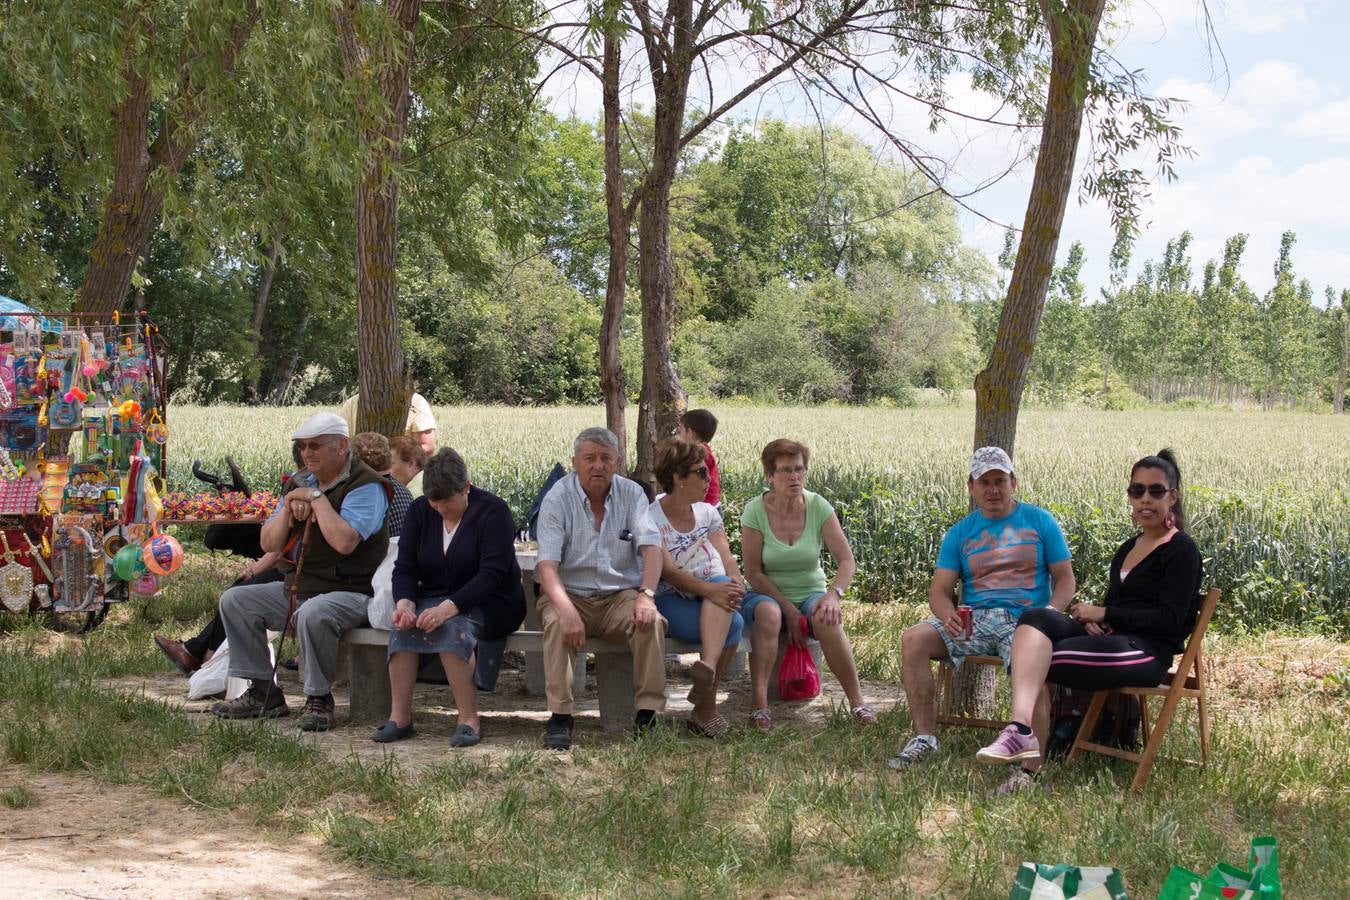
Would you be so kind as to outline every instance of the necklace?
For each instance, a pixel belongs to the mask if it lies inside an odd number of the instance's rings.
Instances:
[[[0,542],[3,542],[5,564],[0,567],[0,600],[6,608],[14,612],[19,612],[27,609],[32,601],[33,591],[32,571],[29,567],[17,562],[15,555],[8,542],[7,532],[0,528]]]

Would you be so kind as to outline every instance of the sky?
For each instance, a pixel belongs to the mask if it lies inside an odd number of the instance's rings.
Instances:
[[[1309,281],[1321,306],[1325,286],[1350,290],[1350,70],[1339,55],[1350,32],[1350,5],[1336,0],[1208,0],[1214,36],[1206,37],[1199,0],[1123,0],[1113,11],[1105,37],[1121,66],[1143,70],[1149,93],[1185,101],[1173,116],[1193,154],[1176,162],[1176,182],[1156,181],[1142,211],[1141,232],[1133,251],[1132,278],[1145,260],[1161,258],[1166,242],[1189,229],[1194,278],[1199,281],[1205,261],[1219,258],[1226,239],[1239,231],[1249,236],[1241,273],[1253,291],[1263,295],[1271,286],[1281,233],[1290,229],[1298,235],[1293,254],[1295,274]],[[916,136],[922,149],[947,161],[945,182],[959,193],[982,184],[1020,158],[1023,137],[1013,131],[956,120],[929,133],[926,111],[911,104],[891,102],[892,93],[878,86],[869,96],[895,131]],[[1021,225],[1032,176],[1032,164],[1026,161],[1001,180],[966,199],[961,219],[965,241],[995,257],[1002,248],[1005,224]],[[1087,255],[1082,277],[1092,298],[1107,281],[1108,255],[1115,236],[1104,203],[1071,197],[1058,250],[1062,261],[1073,241],[1082,241]],[[751,99],[732,114],[743,121],[768,116],[815,123],[816,112],[885,153],[885,142],[872,127],[836,104],[806,101],[794,86],[779,86]],[[585,75],[551,79],[545,89],[557,114],[599,118],[599,90]],[[732,62],[714,69],[709,81],[718,101],[746,81],[746,67]],[[989,101],[958,78],[949,86],[954,106],[978,113],[995,113]],[[639,88],[633,99],[650,104]],[[1086,142],[1079,149],[1080,168],[1086,153]]]

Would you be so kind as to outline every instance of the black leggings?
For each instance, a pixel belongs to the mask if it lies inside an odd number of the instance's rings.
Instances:
[[[1119,687],[1145,687],[1158,685],[1170,666],[1170,659],[1158,659],[1131,637],[1123,634],[1089,635],[1082,624],[1053,608],[1036,608],[1024,612],[1018,622],[1018,627],[1031,627],[1044,633],[1052,641],[1052,658],[1046,681],[1070,688],[1094,691]]]

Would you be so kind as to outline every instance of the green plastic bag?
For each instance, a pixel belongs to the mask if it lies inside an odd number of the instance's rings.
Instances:
[[[1122,876],[1118,869],[1106,867],[1082,867],[1071,865],[1045,865],[1023,862],[1014,881],[1008,900],[1065,900],[1070,897],[1079,900],[1128,900]]]
[[[1246,870],[1224,863],[1216,864],[1206,877],[1178,866],[1172,868],[1158,896],[1158,900],[1263,900],[1281,900],[1282,890],[1278,870],[1278,855],[1276,838],[1269,836],[1259,836],[1251,841],[1248,863]]]

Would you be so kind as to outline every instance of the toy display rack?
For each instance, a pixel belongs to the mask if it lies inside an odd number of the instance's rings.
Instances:
[[[0,606],[11,612],[85,613],[93,625],[105,615],[109,603],[127,599],[129,584],[117,578],[110,563],[120,547],[147,539],[157,515],[168,444],[164,347],[157,327],[140,312],[133,315],[0,311]]]

